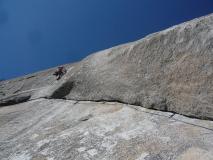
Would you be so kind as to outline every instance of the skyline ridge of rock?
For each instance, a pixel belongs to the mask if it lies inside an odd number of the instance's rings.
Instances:
[[[150,35],[138,41],[122,45],[92,54],[78,63],[66,64],[67,72],[58,82],[53,74],[57,68],[53,68],[14,79],[0,82],[0,160],[110,160],[213,160],[213,154],[213,36],[213,14],[211,14]]]
[[[178,113],[188,116],[204,119],[213,119],[213,13],[172,27],[163,31],[151,34],[137,41],[121,45],[92,54],[76,64],[67,64],[68,72],[58,83],[52,75],[54,68],[46,71],[40,72],[34,74],[11,80],[0,82],[0,86],[4,95],[0,93],[0,106],[14,104],[41,97],[76,100],[83,101],[114,101],[141,106],[147,108]]]

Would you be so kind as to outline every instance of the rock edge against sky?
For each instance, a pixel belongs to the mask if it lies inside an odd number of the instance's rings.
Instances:
[[[213,14],[172,27],[168,29],[148,36],[138,41],[108,49],[91,55],[77,63],[64,65],[68,71],[58,82],[53,75],[55,68],[14,79],[0,82],[0,156],[2,160],[67,160],[71,159],[80,160],[171,160],[213,160],[213,109]]]
[[[13,104],[40,97],[44,97],[61,99],[99,101],[114,101],[142,106],[148,108],[173,112],[193,117],[204,119],[213,119],[213,14],[211,14],[176,26],[160,32],[152,34],[138,41],[111,48],[91,55],[79,62],[74,64],[67,64],[68,72],[61,81],[56,81],[52,74],[56,68],[11,80],[0,82],[1,91],[0,96],[1,99],[0,104],[1,106]]]

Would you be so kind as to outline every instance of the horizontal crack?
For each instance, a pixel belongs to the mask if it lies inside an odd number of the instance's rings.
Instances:
[[[131,106],[136,106],[134,107],[130,107],[130,104],[124,103],[117,101],[103,101],[97,100],[99,101],[85,100],[78,100],[78,101],[70,99],[66,99],[62,98],[58,99],[47,97],[37,97],[39,98],[30,99],[27,101],[26,102],[32,101],[40,99],[57,100],[59,100],[74,101],[76,102],[72,104],[75,105],[81,102],[89,101],[90,102],[103,102],[101,103],[106,104],[112,102],[123,104],[127,105],[129,107],[138,111],[150,114],[164,117],[172,119],[176,121],[177,121],[187,124],[197,127],[205,129],[211,131],[213,131],[213,129],[209,128],[199,125],[188,122],[178,119],[174,118],[175,114],[180,115],[182,114],[179,114],[174,112],[166,111],[169,113],[174,113],[168,117],[168,116],[163,115],[156,113],[149,112],[147,111],[143,111],[137,108],[136,107],[140,107],[142,106],[133,105]],[[199,118],[183,115],[181,116],[184,116],[188,118],[192,118],[197,120],[201,120],[202,119],[197,119]],[[162,112],[166,112],[164,111],[156,110],[152,109],[150,109],[150,110]],[[209,120],[207,121],[211,121],[213,120]],[[146,107],[145,109],[147,109]]]
[[[208,130],[213,131],[213,129],[209,128],[199,125],[188,122],[178,119],[175,118],[171,118],[174,120],[187,124],[197,127],[202,128]]]

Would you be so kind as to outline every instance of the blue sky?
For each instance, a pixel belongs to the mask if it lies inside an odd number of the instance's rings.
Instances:
[[[0,0],[0,79],[5,79],[12,78],[48,68],[66,63],[77,61],[94,52],[120,44],[136,40],[142,38],[148,34],[165,29],[176,24],[196,18],[213,12],[213,0]]]

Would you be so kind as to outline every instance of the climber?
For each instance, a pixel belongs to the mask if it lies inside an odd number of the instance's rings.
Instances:
[[[55,75],[57,78],[57,80],[60,80],[63,75],[66,74],[67,71],[65,67],[63,66],[59,66],[61,67],[58,67],[57,71],[55,71],[53,75]]]

